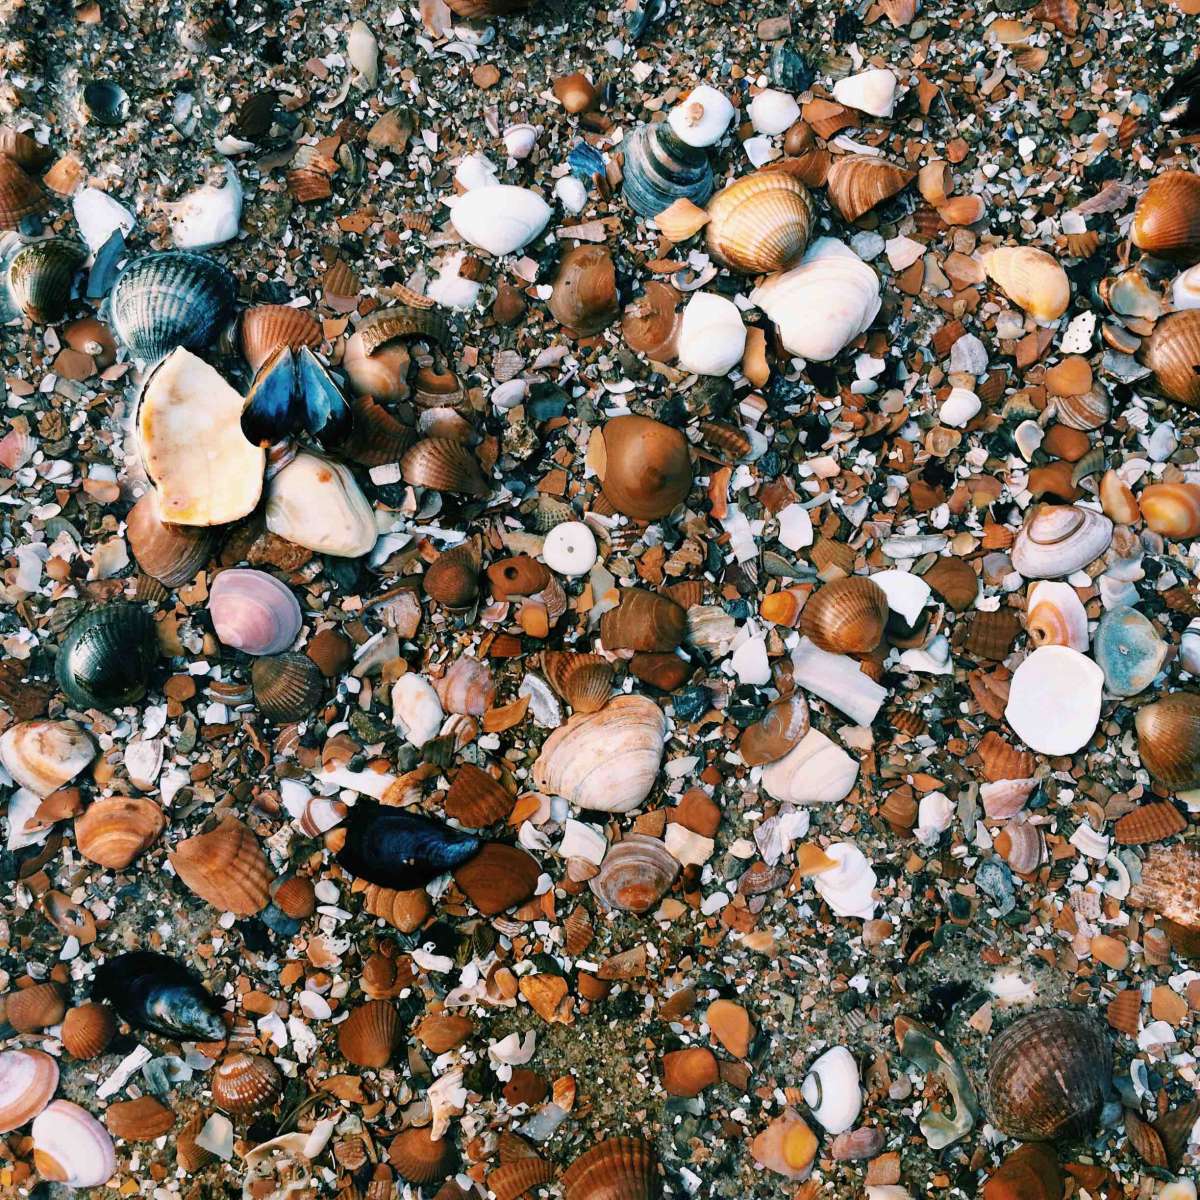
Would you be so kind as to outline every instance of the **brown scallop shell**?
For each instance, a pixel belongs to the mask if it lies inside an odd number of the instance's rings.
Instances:
[[[542,656],[542,665],[547,680],[558,694],[578,713],[597,712],[611,696],[614,671],[612,664],[599,654],[562,651],[547,651]]]
[[[1017,750],[995,731],[987,731],[976,748],[982,762],[984,777],[990,782],[1009,779],[1023,780],[1031,777],[1037,760],[1030,752]]]
[[[618,316],[616,273],[611,255],[605,245],[578,245],[567,251],[560,261],[548,305],[550,312],[558,322],[577,337],[590,337],[610,325]]]
[[[0,153],[0,229],[16,229],[25,217],[45,213],[50,207],[50,198],[39,184],[27,174],[18,162],[4,154]]]
[[[1200,847],[1186,843],[1175,843],[1167,846],[1158,845],[1152,846],[1142,867],[1141,879],[1130,890],[1128,899],[1131,906],[1151,910],[1167,921],[1167,932],[1173,946],[1189,957],[1197,956],[1200,940]]]
[[[515,803],[515,798],[489,773],[472,764],[463,764],[455,775],[444,801],[446,816],[469,828],[484,828],[507,818]]]
[[[322,343],[322,328],[318,319],[308,310],[287,305],[264,304],[254,306],[246,310],[241,319],[240,338],[242,353],[251,370],[256,373],[280,348],[287,346],[295,355],[303,346],[315,351]]]
[[[799,630],[820,648],[832,653],[867,653],[875,649],[882,640],[889,613],[887,598],[882,589],[865,576],[851,576],[826,583],[810,596],[800,615]]]
[[[446,1138],[434,1139],[429,1128],[410,1127],[401,1131],[390,1143],[387,1150],[388,1160],[405,1180],[419,1184],[429,1184],[446,1178],[453,1166],[455,1159],[453,1143]]]
[[[356,1008],[338,1028],[338,1044],[341,1055],[358,1067],[380,1069],[388,1064],[403,1038],[400,1017],[395,1005],[386,1000],[370,1000]]]
[[[300,721],[314,710],[320,702],[324,689],[324,676],[314,661],[303,653],[287,652],[280,654],[254,658],[251,670],[251,680],[256,704],[260,712],[269,719],[281,723]]]
[[[312,916],[316,909],[316,897],[314,884],[310,878],[300,875],[288,875],[277,879],[271,884],[270,893],[273,905],[287,916],[295,920],[305,920]]]
[[[433,600],[451,610],[461,610],[470,606],[478,595],[481,564],[481,552],[477,539],[469,539],[442,554],[426,569],[422,582],[425,593]]]
[[[453,870],[454,882],[483,916],[495,916],[507,909],[523,902],[533,895],[541,869],[536,860],[522,849],[497,842],[486,843],[475,856]]]
[[[632,414],[617,417],[607,422],[601,431],[604,463],[600,473],[603,493],[616,511],[635,520],[652,521],[665,516],[686,499],[692,485],[692,471],[686,438],[680,431],[650,418]]]
[[[36,172],[50,163],[55,156],[52,148],[41,144],[34,138],[8,125],[0,125],[0,154],[14,161],[25,170]]]
[[[873,155],[852,155],[835,159],[830,166],[826,183],[830,200],[844,220],[853,222],[879,204],[901,192],[916,176],[916,172]]]
[[[992,1039],[987,1066],[987,1109],[992,1123],[1006,1135],[1028,1141],[1074,1140],[1092,1134],[1111,1091],[1112,1043],[1103,1025],[1087,1012],[1070,1009],[1043,1009],[1020,1018]]]
[[[1194,262],[1200,255],[1200,176],[1188,171],[1170,170],[1154,178],[1136,205],[1129,236],[1136,247],[1158,257]]]
[[[708,249],[717,260],[733,269],[752,275],[783,270],[799,261],[807,245],[814,220],[814,205],[807,189],[799,180],[782,171],[753,172],[734,180],[713,197],[708,206],[709,221],[705,229]]]
[[[137,502],[126,517],[126,533],[131,552],[143,572],[170,588],[178,587],[191,581],[207,562],[215,546],[215,536],[211,528],[167,524],[161,520],[157,491],[151,487]]]
[[[496,1200],[517,1200],[532,1189],[552,1182],[557,1172],[554,1164],[539,1156],[534,1155],[505,1162],[486,1175],[486,1189],[495,1195]]]
[[[106,1050],[117,1030],[117,1022],[115,1012],[106,1005],[98,1002],[87,1002],[69,1010],[64,1017],[61,1030],[61,1039],[66,1050],[74,1059],[85,1061],[98,1057]]]
[[[670,889],[680,870],[680,865],[659,838],[631,833],[609,848],[597,874],[589,881],[589,887],[606,908],[641,915],[649,912]]]
[[[682,643],[687,631],[687,613],[681,606],[662,594],[633,587],[622,590],[620,604],[601,615],[600,632],[604,648],[609,651],[625,649],[643,652],[662,653],[673,651]]]
[[[994,661],[1003,660],[1010,652],[1021,630],[1021,622],[1015,611],[1007,608],[1001,608],[994,611],[982,611],[974,613],[965,632],[964,643],[969,653],[978,658]]]
[[[792,750],[803,738],[810,728],[810,715],[807,703],[802,695],[794,693],[773,703],[761,720],[747,727],[739,739],[738,749],[744,761],[751,766],[762,765],[779,760]]]
[[[399,890],[386,888],[375,885],[368,885],[364,892],[364,905],[368,913],[385,921],[403,933],[413,933],[425,923],[432,911],[432,906],[429,895],[423,888]]]
[[[52,980],[9,992],[4,998],[3,1014],[8,1023],[19,1033],[32,1033],[60,1024],[66,1012],[66,994],[62,985]]]
[[[403,479],[408,484],[442,492],[480,497],[487,495],[489,487],[478,461],[468,448],[459,440],[442,438],[427,438],[418,442],[405,452],[400,462]]]
[[[168,858],[186,887],[221,911],[230,911],[242,917],[260,912],[269,902],[269,887],[273,877],[270,867],[254,833],[234,816],[227,814],[215,829],[180,841]]]
[[[375,466],[398,463],[417,438],[415,432],[400,421],[370,395],[361,395],[351,401],[352,421],[350,433],[337,447],[339,456],[364,466]]]
[[[1131,1037],[1136,1037],[1140,1030],[1140,1017],[1142,1002],[1140,987],[1120,989],[1106,1007],[1106,1021],[1112,1028]]]
[[[1154,373],[1158,386],[1165,396],[1189,408],[1200,408],[1200,309],[1189,309],[1159,318],[1144,348],[1143,357],[1145,363]]]
[[[162,810],[154,801],[134,796],[107,796],[93,801],[76,818],[76,848],[88,861],[115,871],[123,871],[141,853],[155,843],[167,824],[167,819]]]
[[[413,1030],[413,1034],[432,1054],[441,1055],[461,1045],[470,1037],[474,1030],[474,1024],[469,1017],[441,1011],[427,1014]]]
[[[1175,791],[1188,790],[1200,786],[1200,693],[1180,691],[1168,694],[1138,710],[1135,717],[1139,751],[1142,763],[1156,780]]]
[[[979,590],[979,580],[969,562],[959,557],[939,557],[922,577],[937,595],[956,612],[964,612],[973,606]]]
[[[173,1128],[175,1121],[175,1112],[150,1096],[143,1096],[136,1099],[117,1102],[110,1105],[104,1114],[104,1122],[112,1136],[129,1141],[150,1141],[167,1133]]]
[[[826,148],[817,146],[799,147],[797,152],[771,162],[765,165],[761,170],[783,172],[810,188],[825,187],[832,161],[832,156]]]
[[[284,1081],[282,1074],[270,1059],[260,1055],[237,1052],[228,1055],[218,1063],[211,1076],[211,1085],[214,1103],[232,1116],[246,1116],[255,1115],[271,1108],[283,1091]]]
[[[1120,845],[1140,845],[1163,841],[1180,833],[1187,828],[1188,820],[1169,800],[1144,804],[1123,815],[1113,824],[1113,839]]]
[[[580,904],[563,920],[564,947],[568,955],[574,958],[581,956],[593,940],[594,932],[590,918],[585,908]]]
[[[652,280],[645,283],[642,294],[628,304],[623,313],[621,331],[627,345],[636,353],[644,354],[653,361],[668,362],[676,357],[678,336],[682,319],[680,309],[683,295],[663,281]]]
[[[655,1200],[661,1193],[657,1154],[652,1144],[640,1138],[626,1137],[612,1137],[598,1143],[576,1158],[562,1175],[563,1200]]]
[[[176,1137],[175,1147],[176,1151],[176,1163],[188,1174],[193,1174],[201,1170],[215,1159],[215,1155],[197,1144],[196,1140],[207,1122],[207,1114],[197,1111],[185,1124]]]

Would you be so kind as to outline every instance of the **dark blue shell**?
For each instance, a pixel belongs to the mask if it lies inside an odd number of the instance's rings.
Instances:
[[[380,886],[403,890],[419,887],[473,858],[483,845],[482,839],[439,822],[361,798],[353,808],[345,824],[346,838],[337,861],[353,875]]]
[[[595,174],[605,174],[605,166],[603,157],[595,148],[585,141],[579,139],[568,154],[568,163],[572,173],[590,188],[593,183]]]
[[[666,123],[640,126],[626,141],[622,191],[627,202],[643,217],[654,217],[682,197],[703,206],[712,194],[714,185],[711,167],[704,149],[689,146],[676,136]]]
[[[216,1000],[202,985],[198,977],[180,962],[165,955],[149,951],[134,951],[108,960],[96,972],[92,992],[94,999],[108,1002],[131,1026],[148,1030],[176,1039],[215,1041],[223,1039],[227,1032]]]
[[[816,78],[815,72],[802,54],[796,51],[785,42],[779,44],[772,52],[769,62],[769,77],[775,86],[789,92],[796,93],[807,91]]]
[[[95,708],[108,711],[137,702],[145,693],[159,652],[154,622],[145,609],[135,604],[111,603],[80,616],[70,627],[56,660],[56,679],[71,703],[80,708]]]
[[[248,440],[264,448],[269,447],[296,435],[302,427],[303,416],[295,381],[295,365],[291,349],[286,344],[277,350],[260,369],[247,395],[241,419],[242,430]]]
[[[300,348],[297,366],[299,389],[302,400],[304,428],[325,446],[334,446],[349,434],[351,419],[350,409],[341,391],[317,358],[307,346]]]

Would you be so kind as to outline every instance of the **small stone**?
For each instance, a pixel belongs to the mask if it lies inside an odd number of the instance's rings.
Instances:
[[[484,90],[490,89],[500,82],[501,75],[499,69],[493,64],[488,63],[477,65],[472,72],[472,80],[477,87]]]

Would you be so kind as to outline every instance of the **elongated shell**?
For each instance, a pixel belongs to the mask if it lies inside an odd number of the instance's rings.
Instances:
[[[1154,373],[1158,386],[1167,397],[1189,408],[1200,407],[1200,309],[1193,308],[1159,318],[1145,347],[1144,360]]]
[[[1133,608],[1119,606],[1108,610],[1102,616],[1096,631],[1093,656],[1104,672],[1106,689],[1114,696],[1133,696],[1147,688],[1163,667],[1169,648],[1149,619]]]
[[[301,452],[270,480],[267,493],[266,524],[268,530],[293,543],[319,553],[352,558],[368,553],[374,545],[377,533],[374,511],[347,466],[310,452]]]
[[[98,1121],[78,1105],[63,1099],[52,1103],[35,1118],[32,1129],[35,1168],[44,1179],[64,1183],[73,1188],[100,1188],[109,1180],[116,1170],[115,1152],[110,1135]]]
[[[640,588],[629,588],[622,590],[620,604],[602,614],[600,628],[602,644],[607,651],[624,649],[657,653],[672,651],[681,644],[687,631],[687,614],[685,609],[667,596]]]
[[[534,786],[561,796],[579,808],[605,812],[626,813],[641,804],[653,787],[663,755],[666,721],[658,706],[641,695],[619,696],[594,713],[574,715],[550,735],[533,766]]]
[[[497,256],[507,255],[525,247],[544,230],[551,217],[551,209],[537,192],[507,184],[473,189],[456,200],[451,215],[451,221],[455,229],[466,241]]]
[[[1160,257],[1192,262],[1200,257],[1200,176],[1188,171],[1173,170],[1165,172],[1153,179],[1136,206],[1129,234],[1134,245],[1150,254]]]
[[[256,372],[281,348],[286,346],[295,354],[304,346],[316,351],[322,342],[322,331],[320,323],[311,311],[287,305],[265,304],[247,309],[240,320],[240,342],[243,356],[252,371]]]
[[[283,1090],[284,1080],[278,1068],[267,1057],[239,1052],[226,1056],[213,1071],[211,1078],[212,1098],[219,1108],[235,1116],[255,1115],[272,1107]]]
[[[151,799],[122,796],[118,797],[101,797],[93,801],[75,821],[76,844],[80,854],[89,861],[112,870],[123,870],[160,837],[166,823],[162,808]]]
[[[1140,805],[1118,819],[1113,826],[1114,841],[1121,845],[1140,845],[1165,840],[1185,831],[1188,824],[1187,818],[1169,801],[1159,801]]]
[[[853,787],[858,773],[858,763],[840,747],[818,729],[810,728],[789,753],[763,767],[762,785],[769,795],[782,802],[800,805],[837,802],[845,798]]]
[[[551,313],[563,326],[577,336],[586,337],[594,335],[614,321],[619,312],[615,269],[611,255],[604,245],[580,245],[569,250],[560,262],[548,306]]]
[[[59,1071],[57,1063],[50,1055],[35,1049],[11,1049],[0,1052],[0,1134],[6,1134],[24,1125],[37,1116],[51,1100],[58,1085]]]
[[[1111,1093],[1112,1044],[1105,1025],[1085,1012],[1069,1009],[1043,1009],[1018,1019],[994,1038],[988,1054],[986,1105],[992,1124],[1009,1136],[1032,1142],[1086,1137],[1092,1132]]]
[[[638,520],[652,521],[665,516],[686,499],[692,484],[692,471],[686,439],[680,431],[650,418],[632,414],[617,417],[607,422],[601,432],[605,463],[599,471],[604,495],[618,512]]]
[[[1200,535],[1200,485],[1189,483],[1164,483],[1147,485],[1137,499],[1141,514],[1150,529],[1170,540],[1190,540]]]
[[[219,1014],[219,1006],[194,973],[176,959],[153,951],[134,951],[110,958],[97,970],[93,985],[93,997],[110,1003],[132,1027],[150,1030],[178,1040],[218,1041],[225,1037],[226,1028]]]
[[[402,457],[400,464],[404,481],[412,485],[443,492],[479,497],[487,495],[489,488],[477,458],[460,440],[447,438],[427,438],[414,444]]]
[[[182,840],[169,856],[172,867],[191,891],[219,909],[246,916],[259,912],[269,904],[269,888],[273,875],[254,833],[235,817],[228,814],[214,830]]]
[[[294,642],[302,627],[302,616],[299,604],[290,588],[272,575],[257,569],[235,568],[220,572],[210,587],[208,607],[215,632],[223,643],[252,655],[273,655],[288,649]]]
[[[640,1138],[626,1137],[613,1137],[598,1143],[577,1157],[562,1175],[564,1200],[655,1200],[661,1193],[661,1184],[658,1175],[658,1156],[652,1144]]]
[[[650,911],[670,888],[678,874],[680,865],[660,839],[634,833],[628,835],[609,849],[597,874],[588,882],[592,891],[606,907],[640,915]]]
[[[191,581],[207,562],[215,546],[215,537],[206,529],[183,525],[168,524],[162,520],[157,490],[150,488],[137,502],[126,517],[126,533],[132,553],[142,571],[169,588],[179,587]]]
[[[1065,583],[1042,581],[1030,588],[1026,616],[1026,627],[1031,643],[1036,646],[1047,645],[1061,645],[1085,653],[1088,647],[1088,625],[1086,612],[1074,588]]]
[[[882,640],[889,614],[887,596],[879,586],[865,576],[853,576],[829,582],[812,594],[801,613],[799,627],[802,633],[821,649],[837,654],[867,653],[876,648]]]
[[[987,274],[1015,304],[1041,322],[1054,322],[1065,312],[1070,302],[1070,282],[1061,264],[1043,249],[1027,246],[997,248],[984,258],[984,267]]]
[[[385,1000],[371,1000],[354,1009],[338,1029],[338,1049],[347,1060],[357,1066],[376,1069],[386,1066],[400,1043],[403,1033],[398,1012],[395,1005]]]
[[[543,667],[547,680],[559,695],[568,702],[575,712],[584,713],[596,712],[607,702],[611,694],[614,671],[612,664],[598,654],[551,651],[542,655]]]
[[[881,203],[902,191],[916,176],[916,172],[876,156],[859,154],[834,159],[827,177],[828,196],[844,220],[852,222]]]
[[[704,149],[687,145],[664,122],[640,126],[623,144],[625,156],[622,183],[622,196],[638,214],[646,218],[655,217],[681,197],[701,206],[707,202],[713,191],[712,170]]]
[[[80,616],[71,626],[58,655],[55,672],[59,685],[72,703],[81,708],[97,708],[107,711],[141,700],[158,657],[158,647],[154,622],[144,608],[133,604],[111,603]]]
[[[0,760],[15,782],[43,799],[67,784],[94,760],[96,749],[89,735],[74,721],[33,720],[14,724],[0,736]]]
[[[1082,506],[1057,506],[1041,505],[1031,513],[1014,541],[1011,553],[1013,565],[1020,574],[1029,579],[1058,579],[1086,566],[1105,552],[1112,540],[1113,523],[1105,516]]]
[[[1176,792],[1200,787],[1200,694],[1189,692],[1173,692],[1138,710],[1135,719],[1139,751],[1143,764],[1157,780]]]
[[[83,246],[67,239],[52,238],[30,244],[19,251],[9,265],[7,279],[10,297],[23,314],[37,324],[56,324],[65,316],[70,302],[72,281],[86,260],[87,252]]]
[[[404,891],[423,886],[438,875],[453,869],[479,852],[483,842],[477,837],[439,822],[389,806],[382,805],[360,798],[345,822],[346,839],[338,855],[338,863],[352,874],[382,887]]]
[[[710,252],[725,265],[748,274],[758,274],[786,269],[802,258],[813,225],[814,211],[812,199],[803,184],[783,172],[756,172],[737,179],[714,196],[709,205],[706,237]]]
[[[104,1120],[112,1136],[131,1141],[149,1141],[168,1133],[174,1125],[175,1115],[173,1111],[149,1095],[135,1099],[111,1104],[104,1114]]]

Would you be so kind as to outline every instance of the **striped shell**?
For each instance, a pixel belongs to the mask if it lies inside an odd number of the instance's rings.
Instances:
[[[84,1061],[96,1058],[106,1050],[116,1032],[117,1024],[115,1013],[106,1005],[95,1001],[85,1003],[69,1010],[62,1023],[61,1038],[65,1049],[73,1058]]]
[[[1141,845],[1165,840],[1184,831],[1189,823],[1186,818],[1169,800],[1143,804],[1120,817],[1113,826],[1113,836],[1118,845]]]
[[[148,798],[118,796],[96,798],[75,821],[75,838],[79,853],[89,861],[112,870],[124,870],[144,851],[158,840],[166,824],[165,816],[160,806]]]
[[[338,1029],[338,1045],[342,1056],[357,1067],[378,1069],[387,1065],[402,1039],[403,1034],[396,1006],[385,1000],[371,1000],[354,1009]]]
[[[1193,262],[1200,256],[1200,175],[1180,170],[1171,170],[1157,176],[1142,195],[1135,209],[1130,235],[1135,246],[1155,256]]]
[[[750,174],[734,181],[714,196],[709,205],[706,233],[708,249],[721,263],[747,274],[760,274],[786,269],[801,258],[807,245],[814,219],[814,206],[808,191],[801,182],[782,172],[773,171]]]
[[[38,183],[27,174],[20,164],[6,154],[0,153],[0,230],[16,230],[24,218],[46,212],[50,206],[49,196]]]
[[[1139,708],[1135,717],[1139,753],[1143,764],[1155,779],[1175,791],[1189,790],[1200,786],[1200,694],[1180,691],[1164,695],[1152,703]]]
[[[34,1165],[44,1180],[64,1183],[73,1188],[90,1189],[99,1188],[109,1180],[116,1170],[115,1151],[108,1131],[86,1111],[72,1102],[59,1100],[53,1102],[35,1118],[32,1129]]]
[[[227,815],[214,830],[180,841],[168,858],[176,872],[191,891],[220,910],[246,916],[259,912],[269,904],[269,886],[273,877],[269,865],[254,833],[232,815]]]
[[[208,528],[168,524],[162,520],[157,490],[151,487],[138,501],[126,517],[126,535],[133,555],[142,571],[169,588],[176,588],[191,581],[207,562],[214,548],[216,539]]]
[[[233,1116],[247,1116],[259,1113],[272,1107],[283,1090],[284,1080],[278,1068],[265,1056],[237,1052],[227,1056],[219,1062],[212,1074],[211,1085],[214,1103]]]
[[[831,164],[827,179],[827,187],[830,200],[844,220],[852,222],[881,203],[902,191],[916,176],[916,172],[876,156],[856,154],[837,158]]]
[[[313,660],[303,653],[286,653],[255,658],[251,670],[251,678],[256,704],[265,717],[277,722],[284,723],[298,721],[312,713],[319,703],[324,690],[324,676]]]
[[[459,439],[427,438],[416,443],[406,451],[400,461],[401,472],[405,482],[411,485],[449,493],[481,497],[488,493],[489,485],[475,455]]]
[[[59,1082],[59,1068],[54,1058],[38,1049],[8,1049],[0,1052],[0,1134],[6,1134],[26,1124],[40,1113],[51,1100]]]
[[[553,1163],[536,1155],[511,1160],[502,1164],[486,1175],[486,1189],[495,1195],[496,1200],[516,1200],[532,1189],[550,1183],[556,1175],[556,1169]]]
[[[400,1132],[389,1145],[387,1151],[388,1160],[396,1169],[402,1178],[412,1183],[422,1184],[433,1183],[446,1178],[450,1171],[454,1160],[453,1144],[446,1138],[434,1138],[429,1128],[411,1127]]]
[[[1200,408],[1200,309],[1188,309],[1181,312],[1173,313],[1159,319],[1144,348],[1144,362],[1154,373],[1158,386],[1167,397],[1189,408]]]
[[[653,909],[670,888],[680,870],[680,865],[660,839],[632,832],[609,849],[597,874],[588,882],[592,891],[608,909],[628,912],[641,915]]]
[[[562,1175],[563,1200],[654,1200],[661,1194],[661,1184],[658,1175],[658,1156],[652,1144],[640,1138],[626,1137],[612,1137],[598,1143],[576,1158]]]
[[[829,582],[812,594],[801,613],[799,627],[802,633],[821,649],[837,654],[871,652],[882,640],[889,613],[887,597],[881,588],[866,576],[852,576]]]
[[[175,1112],[151,1096],[143,1096],[136,1099],[112,1103],[104,1113],[104,1121],[110,1133],[115,1137],[130,1141],[149,1141],[168,1133],[175,1123]]]
[[[243,356],[252,371],[256,373],[282,347],[286,346],[295,354],[304,346],[316,351],[322,340],[322,329],[319,321],[310,311],[289,305],[265,304],[248,308],[241,318],[240,341]]]
[[[1142,517],[1150,529],[1170,540],[1190,540],[1200,535],[1200,485],[1191,482],[1151,484],[1144,488],[1137,498]]]
[[[713,191],[713,175],[705,150],[686,145],[665,122],[642,125],[621,145],[625,155],[621,193],[633,209],[645,218],[655,217],[678,199],[685,198],[698,205],[706,204]]]
[[[446,815],[467,828],[483,828],[494,824],[506,818],[513,808],[515,800],[497,779],[482,769],[471,764],[463,764],[455,775],[444,803]]]
[[[65,316],[70,302],[72,283],[76,274],[87,259],[87,251],[82,245],[64,238],[52,238],[26,245],[14,257],[9,265],[7,282],[11,299],[25,316],[37,324],[57,324]]]
[[[1029,246],[1000,247],[990,252],[983,261],[986,273],[1014,303],[1040,322],[1056,321],[1067,309],[1071,296],[1070,282],[1061,264],[1044,250]]]
[[[611,696],[614,671],[612,664],[599,654],[562,651],[549,651],[542,655],[543,669],[548,681],[554,689],[577,713],[589,713],[599,711]]]

